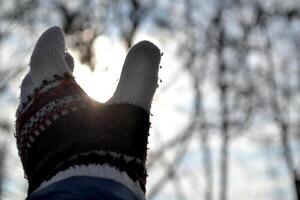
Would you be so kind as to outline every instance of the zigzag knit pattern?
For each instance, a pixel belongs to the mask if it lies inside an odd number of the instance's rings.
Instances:
[[[82,165],[97,164],[102,165],[106,164],[126,173],[133,181],[137,181],[144,192],[147,174],[145,164],[147,149],[150,122],[148,112],[141,108],[130,104],[102,104],[90,99],[82,89],[77,84],[72,76],[68,74],[64,74],[64,76],[55,75],[51,81],[44,81],[42,86],[36,89],[34,94],[28,97],[28,101],[19,107],[17,112],[16,133],[17,145],[22,162],[25,174],[29,182],[29,194],[39,187],[43,181],[48,180],[59,172],[76,165]]]

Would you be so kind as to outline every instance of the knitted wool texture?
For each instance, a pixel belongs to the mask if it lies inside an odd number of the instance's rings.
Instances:
[[[21,102],[17,112],[16,129],[17,145],[25,173],[29,183],[28,193],[30,194],[40,186],[42,182],[49,180],[57,174],[73,166],[94,164],[99,165],[108,165],[128,175],[134,182],[138,182],[141,189],[145,192],[146,177],[147,175],[145,166],[149,128],[149,112],[152,100],[157,84],[157,76],[160,59],[160,50],[150,42],[144,41],[132,47],[126,58],[121,75],[119,84],[114,95],[107,103],[101,104],[89,98],[76,82],[72,75],[74,66],[72,57],[65,50],[64,37],[60,28],[54,27],[47,30],[38,41],[31,57],[30,70],[23,80],[21,87]]]

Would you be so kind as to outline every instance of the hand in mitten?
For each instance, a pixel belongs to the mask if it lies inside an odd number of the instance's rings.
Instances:
[[[107,178],[115,180],[125,185],[141,198],[144,198],[146,178],[147,174],[145,164],[149,131],[149,113],[153,96],[157,87],[158,71],[161,56],[160,51],[154,44],[144,41],[137,44],[130,49],[124,63],[119,83],[113,97],[103,104],[97,102],[88,97],[75,80],[72,74],[74,67],[73,59],[65,50],[64,36],[60,28],[52,27],[42,34],[37,43],[31,57],[30,68],[21,85],[21,102],[17,112],[16,131],[17,145],[25,173],[29,183],[29,194],[41,188],[68,177],[81,175]]]

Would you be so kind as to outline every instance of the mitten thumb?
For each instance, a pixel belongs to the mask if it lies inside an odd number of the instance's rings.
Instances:
[[[154,94],[157,87],[158,75],[158,71],[161,58],[161,53],[158,47],[152,43],[148,41],[142,41],[132,47],[129,51],[125,60],[122,71],[119,83],[115,92],[112,98],[107,102],[108,104],[119,103],[126,103],[135,105],[140,107],[144,109],[149,112],[151,106],[151,102]]]

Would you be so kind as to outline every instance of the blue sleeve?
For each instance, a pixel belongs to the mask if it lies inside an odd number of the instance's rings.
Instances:
[[[68,178],[58,182],[52,184],[30,195],[26,200],[140,200],[134,195],[135,194],[122,184],[112,180],[108,179],[92,177],[83,176],[74,177]]]

